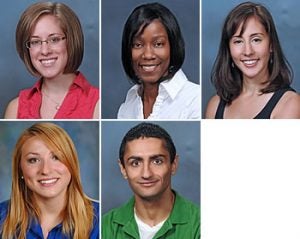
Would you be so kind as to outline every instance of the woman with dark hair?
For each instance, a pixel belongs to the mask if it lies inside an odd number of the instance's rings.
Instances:
[[[75,119],[87,119],[99,117],[99,89],[91,85],[84,76],[78,69],[82,61],[84,50],[84,37],[80,22],[74,11],[63,3],[39,2],[29,6],[23,13],[20,18],[16,30],[16,46],[20,57],[31,74],[40,78],[32,88],[22,90],[17,98],[13,99],[7,106],[4,118],[32,119],[47,118],[64,119],[62,118]]]
[[[206,118],[252,118],[259,119],[292,118],[300,118],[300,97],[290,86],[293,74],[292,70],[282,51],[274,23],[271,14],[263,5],[250,2],[246,2],[238,5],[229,13],[224,23],[220,45],[218,54],[213,67],[211,78],[217,92],[208,103],[206,114]]]
[[[160,119],[164,118],[173,119],[195,119],[200,118],[200,86],[189,81],[181,69],[185,55],[185,50],[184,41],[179,26],[175,17],[168,8],[158,3],[142,4],[135,8],[127,20],[124,28],[122,40],[122,61],[124,69],[128,77],[135,85],[128,91],[125,102],[119,107],[118,118],[141,119]]]

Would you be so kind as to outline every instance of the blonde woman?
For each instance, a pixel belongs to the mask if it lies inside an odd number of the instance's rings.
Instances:
[[[13,153],[12,164],[12,187],[10,200],[0,203],[0,238],[7,239],[15,238],[19,239],[30,238],[72,238],[76,239],[95,238],[99,238],[99,204],[86,196],[83,191],[80,178],[79,162],[76,150],[72,141],[68,134],[60,127],[52,123],[36,123],[22,133],[17,142]]]

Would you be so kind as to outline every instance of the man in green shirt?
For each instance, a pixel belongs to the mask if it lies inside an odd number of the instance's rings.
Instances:
[[[176,172],[178,165],[178,157],[175,146],[170,136],[164,129],[157,125],[150,123],[142,123],[129,130],[123,139],[119,151],[119,164],[122,175],[128,182],[134,194],[134,196],[124,205],[118,208],[112,210],[103,216],[102,225],[102,239],[160,239],[164,238],[169,239],[200,239],[200,210],[198,206],[185,199],[172,189],[171,184],[171,178]]]

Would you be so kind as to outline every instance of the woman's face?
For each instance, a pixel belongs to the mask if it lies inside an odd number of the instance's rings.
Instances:
[[[64,202],[68,185],[69,185],[71,179],[71,175],[68,169],[60,160],[47,146],[42,140],[37,137],[32,137],[26,141],[22,147],[21,152],[21,158],[20,165],[24,181],[26,185],[33,193],[34,197],[38,200],[58,199]]]
[[[132,62],[135,73],[140,80],[145,84],[149,83],[151,84],[155,83],[162,77],[167,75],[170,62],[170,46],[169,42],[168,35],[165,28],[161,22],[156,19],[151,22],[144,30],[141,34],[137,36],[133,39],[132,50]]]
[[[242,25],[240,25],[236,32],[232,37],[229,44],[231,56],[236,67],[237,67],[241,70],[244,79],[253,79],[268,80],[269,73],[268,70],[268,65],[271,52],[270,40],[268,35],[263,25],[255,17],[251,17],[245,24],[245,29],[242,35],[240,35]]]
[[[36,70],[40,73],[40,75],[47,79],[52,79],[62,75],[66,66],[68,58],[66,42],[66,39],[62,39],[62,37],[66,37],[61,29],[59,20],[55,16],[51,15],[45,15],[40,17],[33,29],[31,36],[29,40],[35,42],[39,40],[44,41],[41,45],[37,44],[35,47],[31,47],[29,50],[31,61]],[[51,40],[51,38],[53,43],[49,42],[44,42],[47,40]]]

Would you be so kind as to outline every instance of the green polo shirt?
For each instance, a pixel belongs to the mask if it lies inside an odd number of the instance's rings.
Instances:
[[[162,227],[157,233],[153,239],[200,239],[200,209],[198,206],[182,197],[175,192],[176,197],[174,206],[171,213],[169,217],[165,222]],[[103,216],[101,234],[103,239],[139,239],[138,227],[134,217],[134,198],[131,198],[126,204],[118,208],[113,209]]]

